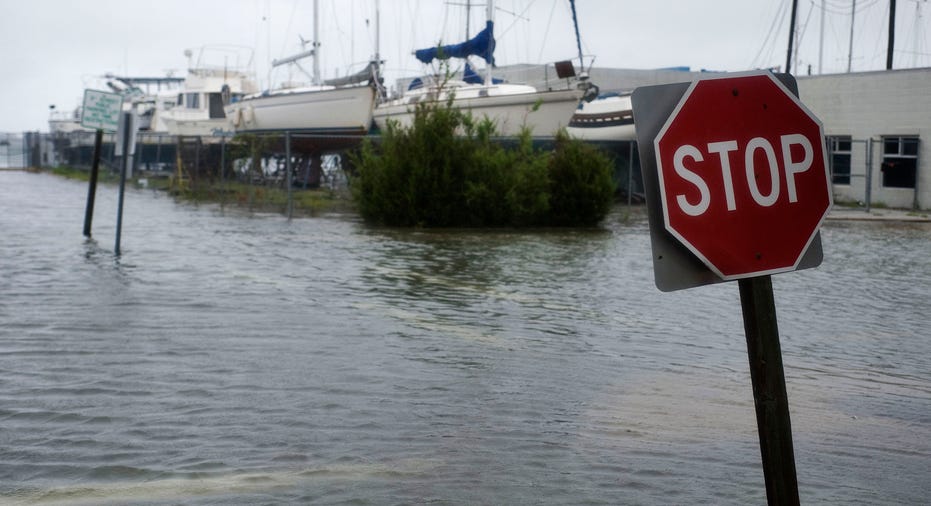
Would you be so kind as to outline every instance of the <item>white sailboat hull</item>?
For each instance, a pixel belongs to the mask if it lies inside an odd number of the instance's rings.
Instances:
[[[375,96],[375,90],[370,86],[349,87],[322,89],[318,88],[287,90],[261,95],[250,96],[228,106],[226,112],[233,129],[237,132],[261,132],[284,131],[309,133],[359,135],[367,133],[371,125]]]
[[[606,97],[583,103],[572,116],[567,131],[572,137],[584,140],[597,141],[631,141],[636,139],[630,95],[619,95]]]
[[[525,91],[509,93],[505,85],[493,85],[486,88],[467,89],[463,88],[455,89],[454,107],[470,111],[475,118],[487,117],[495,123],[500,136],[516,136],[524,126],[528,127],[533,135],[546,136],[555,134],[559,129],[567,126],[572,115],[578,104],[581,94],[579,90],[564,90],[539,92],[530,87],[521,86]],[[414,111],[419,98],[430,96],[429,92],[416,95],[380,105],[375,109],[374,120],[379,129],[385,130],[389,121],[395,121],[402,127],[408,127],[412,124]],[[444,103],[445,91],[438,98],[432,98],[433,102]]]

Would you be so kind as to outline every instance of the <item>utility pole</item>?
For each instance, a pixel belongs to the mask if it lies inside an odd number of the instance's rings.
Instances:
[[[886,70],[891,70],[893,65],[895,21],[896,0],[890,0],[890,9],[888,31],[887,59],[886,62]]]
[[[785,73],[791,73],[791,65],[793,54],[793,44],[795,35],[798,0],[793,0],[792,4],[790,24],[790,29],[788,41],[788,47]]]

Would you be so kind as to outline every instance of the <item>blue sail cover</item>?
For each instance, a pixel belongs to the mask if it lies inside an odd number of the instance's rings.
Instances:
[[[484,78],[476,72],[467,61],[463,74],[463,81],[470,84],[484,84]],[[492,84],[499,84],[503,82],[503,79],[497,78],[492,78]]]
[[[435,59],[464,58],[473,55],[482,57],[489,65],[494,65],[494,59],[493,55],[495,47],[495,41],[493,31],[493,21],[487,21],[484,29],[471,39],[463,43],[416,50],[415,55],[417,59],[426,64],[430,63]]]

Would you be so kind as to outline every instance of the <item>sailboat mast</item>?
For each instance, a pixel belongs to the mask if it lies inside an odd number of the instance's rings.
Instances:
[[[847,73],[850,73],[852,69],[852,58],[854,35],[854,26],[856,6],[856,0],[853,0],[852,5],[851,13],[851,17],[849,45],[848,58]]]
[[[320,47],[319,38],[319,7],[318,0],[314,0],[314,17],[313,50],[313,79],[315,84],[321,84],[319,58],[319,45]]]
[[[487,0],[486,5],[486,20],[493,23],[494,19],[494,4],[493,0]],[[485,81],[484,83],[486,87],[490,87],[492,83],[492,66],[491,61],[486,60],[486,70]],[[493,31],[492,29],[491,37],[494,37]]]
[[[382,85],[381,76],[382,72],[381,67],[380,44],[380,0],[375,0],[375,52],[374,63],[370,63],[371,78],[378,97],[382,96],[383,89]]]
[[[575,31],[577,45],[580,62],[580,71],[585,72],[583,54],[580,37],[579,26],[577,18],[576,9],[574,0],[570,0],[570,3]]]
[[[823,72],[823,65],[822,67],[823,59],[824,35],[825,18],[826,8],[825,4],[825,0],[822,0],[821,5],[820,30],[819,48],[818,67],[818,73],[820,76]]]
[[[375,3],[375,10],[376,8],[375,17],[376,32],[375,35],[375,59],[376,65],[380,65],[380,1],[376,0]]]
[[[471,0],[466,0],[466,12],[465,39],[467,39],[471,36],[470,27],[471,2]]]

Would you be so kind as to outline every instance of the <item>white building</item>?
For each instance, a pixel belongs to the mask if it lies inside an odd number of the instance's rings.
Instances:
[[[800,99],[823,123],[832,167],[835,199],[838,203],[857,202],[899,208],[931,209],[931,148],[922,138],[931,139],[931,68],[895,70],[813,76],[797,76]],[[719,72],[691,72],[686,69],[635,70],[631,69],[596,69],[591,70],[592,80],[604,90],[630,91],[639,86],[689,81],[701,77],[727,75]]]
[[[928,142],[922,142],[922,137],[931,138],[931,68],[895,70],[813,76],[797,76],[800,100],[823,122],[833,176],[835,200],[839,203],[856,202],[899,208],[931,209],[931,149]],[[688,81],[700,77],[727,75],[715,72],[690,72],[677,69],[650,70],[592,69],[592,80],[604,90],[632,90],[638,86]]]
[[[835,198],[838,202],[850,201],[867,202],[899,208],[931,209],[931,151],[922,137],[931,138],[931,68],[921,68],[831,75],[797,77],[800,99],[823,123],[832,166]]]

